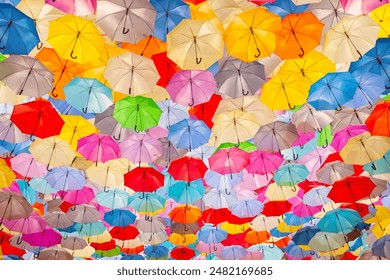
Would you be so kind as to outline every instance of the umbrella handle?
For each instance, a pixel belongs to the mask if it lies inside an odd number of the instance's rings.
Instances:
[[[374,163],[372,162],[371,161],[371,166],[373,170],[377,170],[377,169]]]
[[[34,258],[38,258],[40,254],[39,250],[37,254],[34,254]]]
[[[68,209],[72,210],[70,211],[75,211],[76,207],[76,205],[74,205]]]
[[[191,229],[186,225],[188,224],[184,224],[184,229],[185,231],[189,231]]]
[[[231,195],[231,191],[230,193],[225,187],[225,191],[226,195]]]
[[[342,107],[340,107],[342,106],[338,107],[337,106],[336,111],[340,111],[338,112],[342,111]]]
[[[20,234],[17,239],[16,244],[19,245],[22,243],[22,239],[20,238]]]
[[[52,169],[49,165],[49,163],[46,168],[48,170],[46,171],[51,171]]]
[[[373,105],[370,101],[369,103],[369,107],[368,105],[367,109],[372,109]]]
[[[71,58],[73,59],[77,59],[77,56],[74,56],[74,51],[73,49],[70,55]]]
[[[249,95],[250,92],[248,91],[245,92],[243,88],[242,91],[243,96],[245,96]]]
[[[148,239],[149,242],[152,241],[152,233]]]
[[[35,139],[33,135],[30,135],[29,139],[31,139],[29,140],[33,142]]]
[[[297,190],[295,184],[292,189],[293,192],[296,192]]]
[[[103,189],[105,193],[108,193],[109,192],[109,188],[106,187],[108,186],[104,186],[104,189]]]
[[[134,130],[137,134],[138,133],[141,131],[137,130],[137,125],[135,125]]]
[[[293,154],[293,159],[296,160],[299,158],[299,155],[294,153]]]
[[[129,29],[126,29],[126,27],[123,27],[122,33],[125,34],[129,33]]]
[[[202,62],[202,58],[200,56],[199,60],[196,56],[196,63],[199,64]]]
[[[290,110],[292,110],[296,108],[295,104],[294,106],[291,106],[289,103],[288,105]]]
[[[245,227],[246,226],[242,225],[241,230],[243,233],[245,231]]]
[[[273,241],[271,246],[270,244],[269,247],[270,248],[274,248],[275,247],[275,243]]]
[[[87,107],[84,108],[83,106],[82,111],[83,113],[87,113]]]
[[[119,141],[121,137],[121,133],[120,132],[117,139],[117,136],[115,135],[112,136],[113,138],[114,139],[118,141]]]
[[[315,255],[315,251],[310,251],[310,255]]]
[[[5,46],[1,46],[0,48],[1,50],[5,49]]]
[[[299,57],[303,57],[305,53],[304,49],[301,47],[302,54],[301,52],[299,55]]]
[[[144,191],[140,197],[139,195],[139,199],[144,199],[145,197],[145,193]]]
[[[54,98],[58,97],[58,94],[54,93],[54,92],[56,88],[57,87],[54,87],[51,93],[53,97],[56,97]]]
[[[327,139],[326,138],[326,142],[323,146],[322,144],[322,148],[327,148],[329,145],[329,143]]]
[[[261,52],[259,48],[257,48],[257,52],[258,52],[255,56],[255,58],[259,58],[261,54]]]
[[[41,50],[43,47],[43,43],[41,42],[39,42],[36,47],[38,49],[36,50]]]
[[[195,102],[194,103],[194,99],[192,96],[190,103],[187,104],[191,107],[193,106]]]
[[[213,248],[215,252],[218,250],[218,247],[214,245]]]

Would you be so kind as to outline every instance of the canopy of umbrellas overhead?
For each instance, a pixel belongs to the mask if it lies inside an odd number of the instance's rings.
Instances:
[[[130,260],[153,259],[261,260],[298,259],[389,259],[390,252],[390,94],[390,3],[384,0],[172,0],[0,0],[0,259],[115,259]]]

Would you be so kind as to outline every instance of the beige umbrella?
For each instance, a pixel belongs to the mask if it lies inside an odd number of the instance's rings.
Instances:
[[[124,186],[124,174],[128,172],[126,168],[116,159],[103,163],[99,163],[91,166],[86,170],[86,174],[89,180],[101,186],[106,190],[108,186],[109,187],[115,188],[119,187]]]
[[[23,195],[9,191],[0,192],[0,227],[4,219],[10,220],[15,219],[26,218],[32,213],[33,209],[32,207]]]
[[[334,133],[350,125],[363,125],[373,109],[374,108],[369,108],[366,106],[363,107],[355,109],[348,107],[342,107],[341,106],[342,110],[336,112],[334,116],[334,120],[332,123],[332,129]]]
[[[324,128],[333,121],[333,118],[327,114],[321,111],[318,111],[311,106],[310,104],[306,103],[297,111],[293,113],[292,119],[292,123],[296,126],[297,130],[306,133],[310,132],[315,131],[321,132],[323,128]]]
[[[145,93],[152,92],[156,84],[160,77],[152,59],[146,58],[131,52],[127,52],[117,56],[111,57],[108,61],[107,66],[104,72],[104,76],[111,86],[112,90],[131,95],[137,95]]]
[[[290,187],[280,186],[275,183],[272,183],[267,186],[266,190],[265,195],[269,200],[274,201],[284,201],[289,199],[297,195],[299,188],[298,186]]]
[[[379,33],[380,27],[376,24],[374,20],[369,17],[369,15],[361,15],[357,16],[347,16],[342,19],[336,24],[326,33],[323,46],[323,53],[335,63],[343,63],[355,61],[362,58],[365,53],[375,46],[378,33]]]

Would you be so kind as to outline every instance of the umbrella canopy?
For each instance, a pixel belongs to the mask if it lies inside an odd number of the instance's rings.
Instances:
[[[335,202],[346,202],[355,203],[359,200],[364,198],[369,197],[376,185],[369,177],[359,176],[353,176],[349,177],[346,177],[333,183],[333,187],[328,194],[328,198],[332,199]]]
[[[119,158],[120,153],[120,149],[117,143],[113,138],[107,135],[95,133],[88,136],[86,136],[78,140],[77,151],[87,159],[93,161],[97,164],[97,162],[105,162],[112,159]]]
[[[23,195],[9,191],[0,192],[0,224],[2,224],[4,219],[8,220],[21,219],[27,218],[31,214],[33,210],[32,206],[31,206]]]
[[[185,157],[180,158],[172,161],[167,171],[175,180],[180,180],[190,182],[199,179],[203,177],[207,170],[206,166],[202,160],[197,158],[185,156]]]
[[[372,135],[386,136],[390,136],[390,132],[389,132],[383,128],[388,127],[388,126],[390,119],[390,109],[389,111],[390,101],[386,100],[377,104],[374,109],[368,117],[365,122],[366,125],[369,131]]]
[[[113,40],[132,43],[135,44],[147,36],[152,34],[154,29],[154,25],[156,18],[156,11],[152,5],[152,4],[147,1],[137,0],[129,2],[127,1],[109,0],[111,1],[97,1],[96,24]]]
[[[151,167],[137,167],[132,170],[124,175],[124,182],[126,186],[127,186],[136,192],[152,192],[164,185],[164,175],[155,169]]]
[[[229,174],[241,172],[249,163],[249,153],[246,152],[236,147],[225,149],[221,149],[219,150],[209,158],[210,169],[217,172],[221,174]]]
[[[211,131],[203,121],[197,120],[191,120],[185,119],[171,126],[169,130],[168,136],[168,140],[172,142],[177,148],[182,148],[191,150],[200,147],[208,142],[211,134]]]
[[[334,119],[326,113],[319,111],[315,109],[309,104],[304,104],[295,112],[292,117],[292,121],[298,129],[296,130],[306,133],[313,131],[321,132],[323,128],[330,124]]]
[[[278,37],[277,32],[282,28],[280,17],[262,7],[257,7],[235,15],[233,19],[229,24],[226,30],[225,42],[228,53],[232,56],[240,59],[245,62],[251,62],[260,58],[270,56],[275,51]]]
[[[17,54],[28,55],[33,48],[40,42],[39,38],[33,19],[32,19],[10,4],[4,3],[0,3],[0,37],[0,49],[2,53],[7,54]]]
[[[83,16],[93,14],[96,12],[97,1],[95,0],[73,0],[69,1],[61,0],[46,0],[45,3],[46,3],[64,12],[64,13],[77,15],[79,16]]]
[[[0,164],[1,168],[0,175],[0,189],[9,187],[16,178],[16,175],[12,169],[8,165],[5,161],[4,159],[0,159]]]
[[[351,232],[354,228],[362,219],[359,214],[359,213],[353,210],[349,209],[336,209],[326,212],[325,214],[318,223],[317,225],[320,230],[324,232],[328,232],[337,233],[341,232],[344,234]]]
[[[5,115],[0,116],[0,138],[3,143],[4,143],[4,141],[11,143],[17,143],[24,142],[29,140],[28,135],[25,134],[21,132],[19,128],[10,120],[10,115],[6,114],[7,115],[3,114]]]
[[[205,70],[208,68],[219,59],[223,57],[224,49],[224,43],[221,31],[210,21],[202,20],[184,19],[174,28],[167,34],[167,56],[183,70]]]

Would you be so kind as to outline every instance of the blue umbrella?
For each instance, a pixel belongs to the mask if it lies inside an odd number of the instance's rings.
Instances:
[[[52,169],[46,174],[44,178],[51,186],[53,188],[59,191],[63,191],[63,192],[82,189],[86,183],[86,179],[80,170],[66,166],[61,166]]]
[[[133,224],[136,220],[137,216],[128,210],[126,209],[115,209],[105,213],[104,216],[103,220],[109,224],[111,226],[115,226],[124,227],[128,225]]]
[[[389,151],[379,159],[373,162],[374,164],[371,163],[363,165],[363,169],[372,175],[378,175],[383,174],[390,173],[390,151]],[[374,165],[375,169],[373,167]]]
[[[300,229],[296,232],[292,238],[292,240],[295,244],[300,245],[307,245],[310,241],[315,235],[317,233],[321,231],[318,227],[315,227],[307,226]]]
[[[13,4],[11,5],[15,6],[22,0],[0,0],[0,3],[4,3]]]
[[[382,76],[385,80],[386,84],[386,89],[390,89],[390,38],[381,38],[377,40],[377,41],[375,46],[369,51],[359,60],[350,64],[349,72],[354,72],[363,73],[368,72]]]
[[[280,167],[279,168],[274,174],[273,178],[276,183],[281,186],[290,186],[295,188],[296,183],[297,184],[304,181],[308,176],[311,172],[302,164],[290,163]]]
[[[76,77],[64,87],[64,92],[66,97],[66,101],[80,111],[84,113],[101,113],[105,111],[109,107],[113,104],[112,97],[112,90],[97,80],[93,78],[82,78]]]
[[[4,54],[15,54],[28,55],[31,51],[40,41],[36,28],[35,24],[33,20],[10,4],[2,3],[4,4],[0,4],[0,52]]]
[[[166,36],[174,27],[180,23],[183,19],[192,17],[190,15],[189,6],[181,0],[150,0],[150,3],[154,8],[157,12],[154,30],[154,36],[158,38],[163,41],[166,41]]]
[[[0,141],[0,152],[3,153],[10,153],[10,155],[17,155],[21,153],[30,153],[29,150],[30,144],[31,146],[31,141],[27,141],[18,143],[13,143],[5,141]]]
[[[51,187],[50,185],[45,179],[41,178],[32,178],[29,182],[30,187],[37,192],[44,193],[42,194],[47,194],[56,193],[58,190]]]
[[[211,226],[206,224],[197,232],[198,240],[203,242],[206,243],[216,244],[221,242],[227,238],[228,234],[226,231],[220,228],[215,226]]]
[[[329,73],[315,83],[311,85],[308,99],[308,103],[313,106],[317,110],[341,110],[341,106],[352,99],[358,87],[358,83],[354,78],[349,72],[338,72],[336,73]]]
[[[202,179],[201,179],[190,182],[180,181],[176,181],[175,183],[168,187],[168,196],[178,202],[185,203],[193,204],[196,201],[204,197],[204,188],[203,184]]]
[[[101,205],[112,209],[122,208],[127,206],[128,204],[128,200],[129,194],[125,191],[118,189],[111,189],[107,191],[102,191],[97,194],[96,197],[97,202]]]
[[[376,256],[388,258],[390,257],[390,235],[384,235],[379,239],[374,242],[372,246],[372,254]]]
[[[132,208],[141,213],[149,214],[160,210],[164,208],[165,204],[165,199],[159,195],[155,193],[137,193],[137,192],[128,198],[128,205]]]
[[[211,170],[208,170],[205,175],[204,179],[206,180],[207,185],[217,189],[231,189],[241,182],[242,182],[243,178],[243,174],[242,172],[238,173],[228,174],[221,174]]]
[[[74,107],[68,103],[67,104],[66,100],[56,99],[49,97],[49,99],[48,99],[55,108],[60,114],[67,115],[81,116],[86,119],[91,119],[95,117],[95,115],[90,113],[84,113],[78,110]]]
[[[277,238],[281,238],[287,236],[291,234],[290,232],[282,232],[277,229],[277,227],[274,228],[269,231],[272,236],[271,238],[275,237]],[[273,246],[275,245],[271,245],[271,247]]]
[[[150,245],[152,246],[147,246],[144,251],[144,252],[149,259],[156,259],[167,258],[169,253],[169,249],[166,247],[162,245]]]
[[[172,142],[177,148],[183,148],[192,150],[197,148],[207,143],[208,143],[211,134],[211,130],[208,127],[203,121],[199,120],[189,120],[185,119],[171,126],[169,130],[168,136],[168,140]]]
[[[298,259],[302,259],[310,256],[315,252],[311,251],[304,250],[294,243],[294,242],[290,242],[284,249],[287,254],[293,258]]]
[[[123,256],[119,259],[122,260],[145,260],[145,257],[142,256],[137,254],[131,254],[129,255],[121,255]]]
[[[267,10],[273,13],[278,15],[283,18],[289,14],[298,14],[304,12],[309,5],[296,5],[290,0],[277,0],[272,3],[267,3],[263,5],[267,8]]]
[[[19,189],[28,202],[32,205],[33,204],[36,202],[36,193],[32,187],[31,187],[27,181],[23,180],[17,180],[17,184],[19,188]]]
[[[246,249],[239,245],[230,245],[232,246],[227,246],[223,248],[220,254],[220,258],[226,260],[238,260],[243,257],[247,254],[247,249]]]
[[[313,218],[311,217],[299,217],[294,214],[290,212],[286,213],[285,214],[284,222],[288,225],[291,226],[299,226],[308,222]]]
[[[279,248],[276,246],[270,247],[269,244],[265,244],[263,243],[261,244],[255,244],[248,248],[250,250],[257,250],[263,253],[264,255],[263,259],[261,260],[281,260],[284,255],[283,251]]]
[[[352,99],[343,105],[356,109],[362,107],[369,104],[368,108],[370,109],[380,96],[380,95],[386,91],[385,84],[385,79],[381,76],[367,72],[364,73],[354,72],[352,74],[358,84],[356,91]]]
[[[103,232],[107,230],[107,229],[103,223],[99,221],[96,222],[88,223],[86,224],[76,223],[75,222],[73,227],[82,235],[91,236],[103,234]]]
[[[234,203],[230,206],[231,213],[236,216],[240,218],[246,218],[258,216],[263,210],[265,205],[261,202],[255,199],[242,199],[244,200],[239,200]]]
[[[326,212],[317,225],[320,230],[324,232],[337,233],[342,232],[344,235],[352,231],[356,225],[360,223],[362,219],[358,212],[354,210],[350,209],[343,209],[340,208]]]

